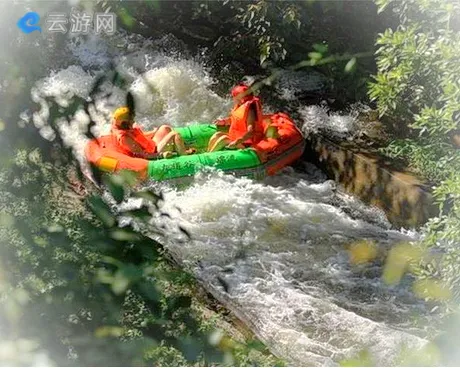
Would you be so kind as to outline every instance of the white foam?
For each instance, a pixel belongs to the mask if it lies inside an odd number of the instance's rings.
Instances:
[[[357,128],[357,112],[355,111],[346,115],[330,112],[326,107],[322,106],[313,105],[311,106],[306,106],[299,109],[300,114],[302,117],[303,123],[301,127],[303,133],[307,135],[313,133],[323,133],[326,135],[330,135],[344,137],[353,135]]]

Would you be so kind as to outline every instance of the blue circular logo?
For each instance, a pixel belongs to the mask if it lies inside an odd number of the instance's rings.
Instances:
[[[23,32],[27,34],[28,34],[34,31],[37,31],[41,32],[41,28],[38,24],[40,19],[40,16],[35,12],[28,12],[22,17],[18,20],[17,25],[19,29]]]

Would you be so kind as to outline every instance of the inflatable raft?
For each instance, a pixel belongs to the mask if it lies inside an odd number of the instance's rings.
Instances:
[[[305,142],[301,133],[289,116],[283,113],[263,116],[266,123],[269,118],[278,131],[278,138],[266,138],[252,147],[238,150],[226,150],[215,152],[206,152],[209,139],[218,130],[224,130],[229,128],[219,128],[212,124],[196,124],[185,127],[174,128],[182,137],[186,146],[195,148],[198,153],[165,159],[147,160],[128,156],[123,153],[118,152],[111,135],[106,135],[90,140],[85,149],[85,154],[89,163],[106,172],[116,172],[122,170],[130,170],[138,173],[142,179],[149,179],[160,181],[191,177],[203,167],[213,167],[240,176],[246,176],[258,179],[274,174],[284,167],[289,165],[299,158],[304,150]]]

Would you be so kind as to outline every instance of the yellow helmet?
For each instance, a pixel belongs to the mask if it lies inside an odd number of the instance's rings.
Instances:
[[[122,123],[127,122],[132,122],[134,117],[133,116],[128,107],[120,107],[115,110],[115,111],[113,115],[113,119],[115,124],[115,126],[120,127],[125,124]]]

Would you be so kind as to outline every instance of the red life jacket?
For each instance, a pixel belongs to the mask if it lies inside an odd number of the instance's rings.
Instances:
[[[111,132],[114,139],[117,147],[119,151],[126,154],[131,156],[135,156],[135,154],[128,145],[125,144],[125,138],[129,137],[139,145],[142,149],[144,153],[151,154],[156,153],[156,144],[150,139],[146,137],[140,128],[136,127],[131,128],[126,130],[120,129],[113,125],[112,126],[112,130]]]
[[[256,109],[256,120],[254,123],[253,132],[253,136],[243,143],[246,145],[250,145],[257,144],[260,140],[264,139],[264,133],[263,118],[260,100],[256,97],[252,97],[240,105],[232,109],[230,116],[230,122],[231,122],[228,135],[232,141],[242,138],[247,132],[247,120],[251,104],[255,103]]]

